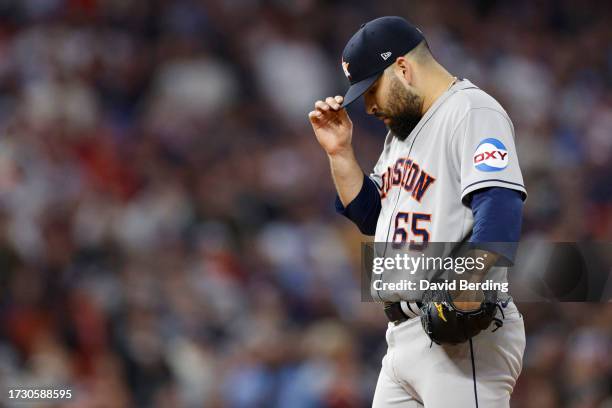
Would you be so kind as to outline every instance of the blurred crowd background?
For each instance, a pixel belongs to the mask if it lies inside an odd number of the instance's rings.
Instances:
[[[563,241],[612,239],[612,4],[608,1],[546,0],[474,1],[157,0],[0,0],[0,383],[5,386],[66,384],[76,396],[66,407],[226,407],[341,408],[369,406],[383,354],[386,321],[379,304],[360,303],[359,278],[360,242],[366,239],[351,224],[334,213],[334,192],[325,155],[317,145],[306,118],[315,99],[344,92],[347,85],[339,63],[344,44],[361,23],[382,15],[401,15],[421,26],[435,55],[454,75],[465,77],[496,97],[509,112],[517,131],[519,155],[528,192],[523,237]],[[522,376],[514,392],[513,408],[612,408],[612,306],[571,303],[561,305],[523,304],[528,340]],[[375,164],[386,130],[357,106],[351,108],[358,156],[366,172]]]

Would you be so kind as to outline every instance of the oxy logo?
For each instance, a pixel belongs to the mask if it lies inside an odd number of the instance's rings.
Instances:
[[[474,152],[473,161],[474,167],[478,170],[488,172],[500,171],[506,168],[509,162],[508,151],[502,142],[494,138],[488,138],[481,141]]]

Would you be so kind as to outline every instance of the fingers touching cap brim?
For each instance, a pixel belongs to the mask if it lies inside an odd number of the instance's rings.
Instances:
[[[356,100],[361,96],[374,84],[381,74],[382,73],[377,73],[360,81],[350,86],[344,97],[342,108],[347,106]]]

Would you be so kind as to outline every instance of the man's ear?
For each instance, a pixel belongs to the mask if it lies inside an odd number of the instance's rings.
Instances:
[[[396,59],[396,68],[395,72],[399,78],[405,80],[409,85],[412,81],[413,77],[413,72],[412,67],[410,63],[404,56],[401,56]]]

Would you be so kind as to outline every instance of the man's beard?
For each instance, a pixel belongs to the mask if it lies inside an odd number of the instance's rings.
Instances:
[[[390,120],[388,127],[391,132],[400,140],[405,140],[422,118],[422,114],[423,98],[407,89],[403,85],[397,78],[393,78],[390,91],[390,100],[386,112],[389,112],[387,116]]]

